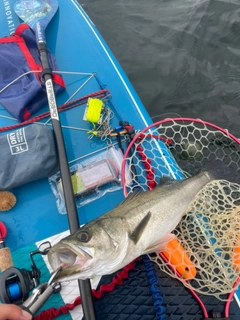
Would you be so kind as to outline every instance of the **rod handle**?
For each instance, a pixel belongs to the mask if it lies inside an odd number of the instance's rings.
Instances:
[[[48,55],[48,50],[45,42],[39,42],[38,44],[38,48],[40,56],[40,58],[42,65],[43,70],[42,71],[42,76],[44,80],[46,74],[51,75],[52,75],[52,70],[49,62]]]

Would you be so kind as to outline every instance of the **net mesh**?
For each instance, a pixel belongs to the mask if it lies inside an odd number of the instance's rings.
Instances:
[[[163,252],[150,257],[161,269],[170,275],[179,279],[188,287],[200,293],[213,295],[220,299],[223,299],[223,295],[231,292],[239,276],[240,270],[240,186],[224,180],[218,180],[210,183],[204,187],[190,205],[185,216],[178,225],[177,229],[172,232],[177,236],[178,242],[174,249],[167,249]],[[171,262],[171,255],[175,256],[181,251],[182,255],[173,266]],[[170,257],[168,261],[165,259],[167,252]],[[184,252],[180,247],[184,247]],[[186,259],[189,258],[190,262]]]
[[[125,154],[123,166],[123,184],[126,195],[134,190],[136,185],[144,190],[152,189],[160,180],[162,176],[167,175],[175,179],[180,179],[185,177],[189,177],[195,174],[208,162],[214,160],[219,159],[234,170],[240,173],[240,147],[238,139],[236,138],[227,131],[201,120],[191,119],[187,120],[177,119],[166,119],[146,128],[136,135],[130,144]],[[127,164],[131,175],[131,179],[127,178],[127,174],[125,164]],[[162,149],[163,143],[165,147]]]
[[[161,269],[170,275],[181,280],[185,286],[204,294],[213,295],[220,299],[224,299],[223,295],[232,291],[237,285],[240,269],[240,185],[223,180],[216,180],[206,185],[193,200],[181,221],[173,232],[176,236],[175,242],[167,244],[164,252],[157,253],[150,257]],[[151,126],[138,133],[129,145],[124,158],[123,169],[123,184],[126,195],[131,192],[137,187],[146,190],[154,188],[163,175],[169,175],[176,179],[186,178],[195,174],[209,161],[219,159],[239,174],[240,148],[238,139],[226,131],[211,124],[196,119],[168,119]]]

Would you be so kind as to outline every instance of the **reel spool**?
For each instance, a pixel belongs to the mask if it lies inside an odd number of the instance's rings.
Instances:
[[[149,257],[165,272],[181,281],[187,287],[202,294],[211,295],[221,300],[227,300],[224,295],[232,293],[239,286],[240,253],[240,185],[224,180],[215,180],[205,186],[190,204],[178,226],[172,232],[176,237],[179,244],[173,249],[166,248],[164,254],[157,252]],[[194,175],[209,162],[219,160],[232,170],[236,176],[240,174],[240,141],[227,131],[213,124],[198,119],[184,118],[175,118],[173,119],[166,119],[153,124],[139,132],[131,141],[126,151],[122,165],[122,181],[125,195],[132,192],[137,187],[146,191],[154,188],[164,175],[177,179],[183,179]],[[186,278],[178,273],[179,269],[183,264],[187,255],[197,272],[193,277]],[[185,252],[180,261],[173,265],[173,257],[180,253],[182,247]]]
[[[25,269],[19,269],[14,267],[10,267],[10,268],[6,270],[1,274],[0,279],[0,300],[4,303],[9,303],[9,304],[13,303],[19,305],[23,303],[28,297],[31,290],[35,288],[35,286],[39,285],[40,270],[36,269],[29,271]]]
[[[30,252],[30,258],[32,262],[32,270],[30,271],[25,269],[21,269],[13,267],[11,267],[4,271],[0,276],[0,299],[2,303],[15,304],[20,305],[28,298],[29,294],[35,287],[39,285],[41,272],[37,267],[33,258],[34,255],[37,254],[46,255],[51,246],[50,242],[43,242],[37,250]]]

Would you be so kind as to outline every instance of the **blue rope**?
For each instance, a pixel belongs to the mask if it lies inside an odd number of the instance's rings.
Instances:
[[[156,311],[156,318],[159,320],[164,320],[166,319],[165,308],[163,305],[163,297],[161,291],[160,292],[157,276],[154,267],[153,263],[150,261],[147,255],[143,255],[143,259],[145,266],[146,273],[148,280],[150,290],[152,294],[152,296],[154,300],[154,308]]]

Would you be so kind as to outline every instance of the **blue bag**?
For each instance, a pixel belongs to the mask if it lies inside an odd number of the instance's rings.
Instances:
[[[28,25],[23,23],[17,27],[14,35],[8,36],[0,39],[0,91],[18,77],[29,71],[35,71],[42,70],[40,59],[34,32]],[[12,84],[0,93],[0,106],[2,105],[10,114],[21,122],[26,120],[40,109],[47,103],[47,99],[45,87],[41,80],[41,73],[37,72],[31,72],[21,78]],[[53,73],[53,79],[55,94],[56,94],[63,90],[65,87],[64,81],[60,75]],[[49,59],[52,70],[56,70],[56,64],[53,56],[49,51]]]

